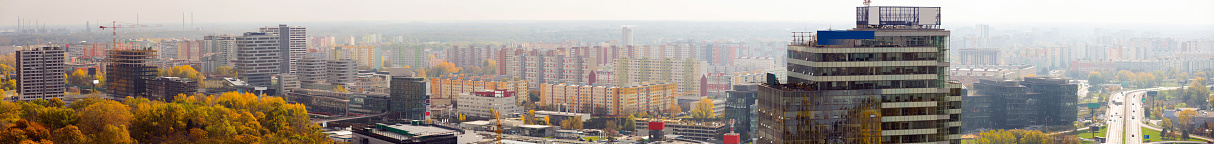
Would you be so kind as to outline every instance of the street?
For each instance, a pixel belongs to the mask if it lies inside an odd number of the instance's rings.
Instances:
[[[1114,93],[1110,96],[1110,100],[1108,104],[1109,108],[1106,112],[1106,116],[1109,127],[1107,131],[1107,143],[1130,144],[1137,144],[1142,143],[1143,139],[1141,132],[1142,123],[1144,119],[1143,105],[1141,100],[1148,91],[1174,89],[1177,87],[1169,87],[1167,88],[1162,88],[1140,89]]]

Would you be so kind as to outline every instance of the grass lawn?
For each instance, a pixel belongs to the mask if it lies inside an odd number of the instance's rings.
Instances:
[[[608,138],[604,137],[599,137],[595,136],[597,137],[583,137],[580,139],[586,139],[592,142],[599,140],[603,140]]]
[[[977,144],[976,139],[962,139],[961,144]],[[1090,141],[1081,141],[1081,144],[1091,144],[1094,142]]]
[[[1148,128],[1141,128],[1142,134],[1145,135],[1149,135],[1149,137],[1151,138],[1147,139],[1153,142],[1164,141],[1181,141],[1183,140],[1177,140],[1180,138],[1172,138],[1168,140],[1165,140],[1161,139],[1160,135],[1161,135],[1160,131],[1153,130]],[[1194,141],[1204,142],[1205,140],[1198,139],[1194,138],[1192,138],[1183,141]]]
[[[1100,131],[1094,134],[1087,130],[1077,131],[1081,133],[1074,134],[1078,137],[1087,139],[1091,139],[1094,137],[1092,136],[1106,137],[1107,130],[1107,126],[1101,126],[1100,129]]]

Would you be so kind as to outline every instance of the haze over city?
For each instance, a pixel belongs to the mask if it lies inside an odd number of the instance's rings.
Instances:
[[[723,0],[597,1],[526,0],[518,1],[468,0],[461,1],[381,0],[0,0],[0,143],[319,143],[386,144],[453,143],[572,144],[593,143],[648,144],[937,143],[960,144],[1213,143],[1214,139],[1214,70],[1214,0],[1131,1],[1127,0],[1019,0],[962,1],[950,0],[817,0],[727,1]]]

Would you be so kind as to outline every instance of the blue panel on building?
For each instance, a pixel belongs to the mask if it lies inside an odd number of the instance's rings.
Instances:
[[[823,45],[835,45],[839,44],[839,40],[846,39],[875,39],[875,31],[817,31],[817,40],[818,44]]]

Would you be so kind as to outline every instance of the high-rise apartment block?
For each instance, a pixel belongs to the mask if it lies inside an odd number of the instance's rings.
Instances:
[[[236,38],[237,44],[237,54],[236,69],[239,75],[238,77],[245,80],[249,84],[258,87],[269,87],[271,84],[271,76],[283,72],[281,67],[284,56],[279,45],[280,37],[272,34],[255,32],[246,32],[241,36]]]
[[[351,59],[355,60],[358,70],[366,70],[377,69],[381,67],[381,65],[375,65],[380,59],[375,50],[375,46],[359,45],[345,45],[341,46],[335,46],[331,54],[334,55],[329,59]]]
[[[284,24],[281,24],[277,27],[263,27],[259,29],[259,32],[268,35],[273,35],[278,37],[279,54],[281,60],[279,65],[281,73],[286,73],[293,74],[297,72],[294,69],[294,63],[301,59],[306,55],[307,49],[307,32],[305,27],[295,26],[288,26]]]
[[[355,60],[350,59],[332,60],[305,58],[296,63],[299,64],[297,73],[301,76],[300,81],[312,83],[336,83],[351,84],[356,82],[358,73]]]
[[[149,95],[147,90],[151,80],[157,77],[158,68],[151,63],[157,58],[156,50],[144,49],[134,49],[130,50],[110,50],[107,56],[110,61],[107,65],[106,72],[106,92],[112,97],[145,97]]]
[[[481,67],[484,61],[492,59],[496,57],[494,53],[503,48],[496,48],[496,49],[491,46],[485,45],[487,46],[481,47],[470,46],[464,47],[456,46],[448,48],[444,51],[446,61],[451,63],[458,67]]]
[[[632,31],[631,26],[622,26],[621,31],[622,29],[621,38],[621,46],[627,46],[634,45],[633,40],[633,35]]]
[[[1000,56],[1000,50],[991,48],[981,48],[983,49],[975,48],[971,48],[967,49],[959,49],[958,52],[957,61],[954,61],[953,64],[962,65],[999,65],[1001,64],[999,60]]]
[[[39,99],[63,98],[66,91],[65,82],[65,58],[66,56],[65,49],[57,46],[24,46],[16,53],[17,93],[20,97],[15,100],[25,101]]]
[[[297,62],[297,73],[301,82],[310,83],[320,83],[326,81],[328,74],[327,60],[324,59],[306,58]]]
[[[326,60],[326,81],[330,83],[356,83],[358,78],[357,64],[355,60],[347,59],[342,59],[338,60]]]
[[[594,59],[586,57],[577,53],[585,53],[585,51],[576,51],[580,49],[565,49],[561,48],[556,50],[547,50],[543,51],[537,50],[530,51],[518,50],[505,50],[506,55],[503,58],[505,62],[505,71],[507,76],[521,78],[527,81],[529,85],[539,85],[543,83],[556,83],[579,84],[584,84],[589,82],[589,74],[598,67],[594,64]]]
[[[412,68],[420,68],[429,67],[429,57],[430,51],[422,47],[418,46],[398,46],[394,47],[391,47],[392,59],[391,58],[392,67],[399,67],[408,66]],[[501,61],[497,61],[497,63],[501,64]]]
[[[657,83],[678,83],[680,95],[690,95],[701,96],[701,79],[703,72],[700,62],[692,59],[679,60],[669,59],[655,59],[643,58],[639,59],[623,58],[614,60],[612,69],[613,71],[612,84],[616,86],[624,86],[639,85]]]
[[[948,40],[950,32],[940,28],[940,7],[899,7],[873,6],[869,7],[856,7],[857,27],[846,31],[819,31],[814,35],[807,32],[794,33],[794,40],[788,47],[788,84],[781,84],[770,79],[758,88],[759,122],[758,143],[960,143],[960,128],[961,84],[949,81]]]
[[[203,49],[209,52],[202,55],[207,63],[212,66],[203,69],[211,69],[223,66],[233,67],[235,66],[233,62],[236,61],[237,46],[236,35],[230,35],[225,34],[221,35],[208,35],[204,37],[201,43],[202,49]]]
[[[663,83],[659,84],[652,84],[623,87],[618,87],[598,85],[551,84],[540,84],[540,100],[537,104],[557,107],[561,112],[591,113],[595,115],[613,115],[615,116],[633,114],[643,111],[654,114],[663,113],[667,113],[670,106],[676,104],[675,98],[677,93],[678,85],[671,83]]]

